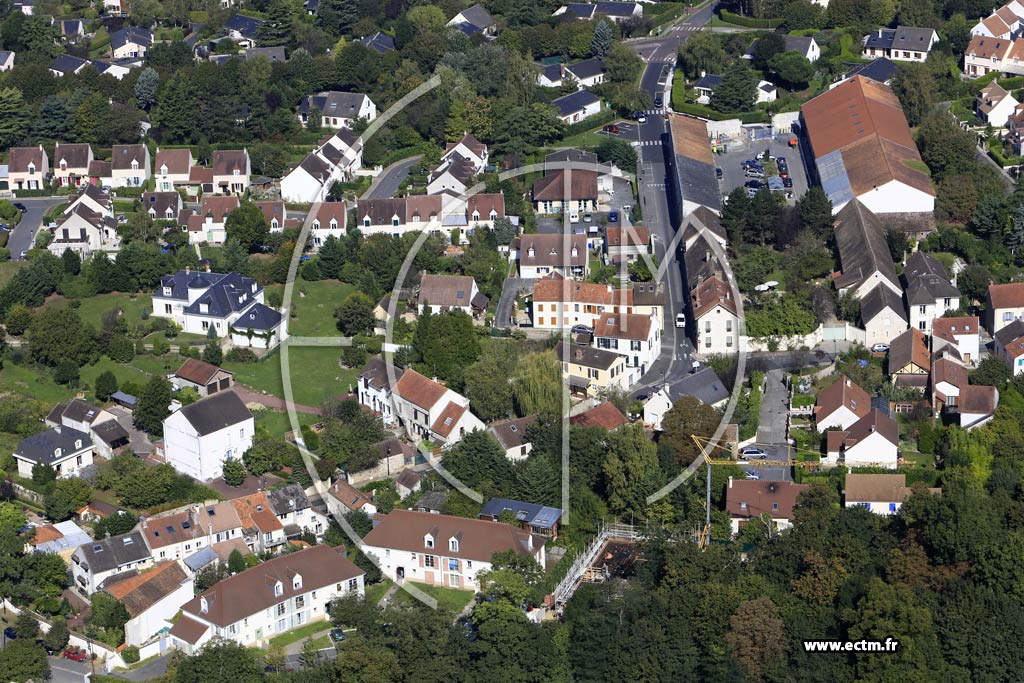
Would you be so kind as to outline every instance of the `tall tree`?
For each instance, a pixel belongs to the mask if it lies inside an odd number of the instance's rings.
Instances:
[[[225,228],[228,240],[238,243],[242,248],[250,253],[258,251],[266,242],[269,232],[269,226],[261,210],[254,203],[246,202],[228,214],[225,223]]]
[[[196,95],[191,78],[183,71],[179,71],[169,82],[160,94],[156,105],[151,114],[155,124],[159,126],[169,141],[182,142],[195,139],[196,127],[195,119],[197,106]]]
[[[642,519],[646,517],[646,497],[656,491],[661,482],[661,474],[655,445],[645,436],[641,425],[631,425],[609,435],[609,454],[604,470],[609,508],[617,514],[632,514]]]
[[[14,87],[0,88],[0,149],[5,149],[15,145],[25,138],[29,128],[30,116],[21,91]]]
[[[756,92],[756,79],[751,71],[742,63],[743,59],[738,61],[727,69],[723,75],[722,81],[714,91],[711,98],[711,107],[718,111],[726,113],[741,112],[750,110],[755,102]]]
[[[159,75],[152,67],[146,67],[140,74],[135,86],[135,97],[139,108],[144,109],[148,111],[157,101],[157,93],[160,82]]]
[[[518,412],[522,415],[544,414],[560,416],[562,412],[562,396],[564,386],[562,380],[561,367],[553,349],[543,352],[526,355],[519,362],[516,373],[512,381],[513,392]]]
[[[749,680],[762,681],[766,679],[766,674],[784,661],[786,648],[786,637],[784,624],[775,605],[770,598],[763,596],[756,599],[742,602],[730,619],[730,630],[725,639],[736,658],[748,674]]]
[[[606,20],[601,19],[596,26],[591,44],[591,54],[595,57],[602,58],[607,55],[614,41],[614,34],[611,26]]]
[[[697,79],[702,73],[711,74],[718,74],[727,62],[726,54],[717,35],[708,30],[702,30],[690,34],[685,42],[680,45],[679,52],[680,65],[686,77],[690,79]]]
[[[138,400],[138,404],[133,414],[135,423],[140,428],[154,435],[162,435],[162,422],[169,414],[169,407],[172,398],[171,385],[164,377],[156,375],[146,384]]]

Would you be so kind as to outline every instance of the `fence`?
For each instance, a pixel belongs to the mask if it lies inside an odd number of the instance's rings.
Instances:
[[[754,338],[747,338],[747,349],[752,352],[761,352],[775,350],[798,350],[804,347],[812,348],[828,341],[842,341],[864,345],[866,338],[866,331],[848,323],[838,323],[840,324],[820,325],[811,332],[805,335],[796,335],[766,339]]]
[[[126,664],[119,653],[105,644],[72,631],[69,640],[69,646],[76,646],[96,656],[97,662],[101,663],[104,671],[108,672],[115,668],[126,668]],[[52,626],[51,622],[37,614],[29,611],[40,625],[40,631],[44,634],[48,633]],[[17,615],[21,614],[22,609],[16,606],[4,597],[2,603],[3,607]]]

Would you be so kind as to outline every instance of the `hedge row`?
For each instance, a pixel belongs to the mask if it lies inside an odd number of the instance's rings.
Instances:
[[[594,130],[597,126],[602,126],[620,118],[615,110],[611,109],[606,109],[598,114],[587,118],[574,124],[568,125],[565,129],[563,137],[569,137]]]
[[[741,16],[725,9],[719,9],[719,15],[722,20],[728,23],[749,28],[759,28],[770,29],[779,27],[785,19],[777,18],[759,19]]]
[[[721,121],[731,119],[739,119],[743,124],[762,123],[770,122],[770,120],[766,112],[758,111],[735,113],[725,113],[719,112],[707,106],[693,103],[674,104],[674,109],[679,113],[683,113],[715,121]]]

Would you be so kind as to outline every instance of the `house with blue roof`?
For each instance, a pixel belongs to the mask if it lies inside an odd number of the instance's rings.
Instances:
[[[517,525],[524,530],[552,538],[557,538],[560,521],[564,511],[561,509],[527,502],[501,498],[491,498],[478,515],[479,519],[496,522],[501,521]]]
[[[172,320],[189,333],[208,335],[210,330],[219,338],[230,335],[233,343],[238,346],[266,349],[273,348],[287,336],[285,318],[277,311],[265,305],[263,288],[253,279],[234,273],[224,274],[185,269],[163,277],[152,297],[153,309],[152,315]]]
[[[585,89],[556,99],[550,103],[558,110],[560,117],[565,124],[570,125],[600,113],[601,109],[601,99]]]

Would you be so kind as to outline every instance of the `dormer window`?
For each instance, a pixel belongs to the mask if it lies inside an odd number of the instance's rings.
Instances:
[[[393,216],[392,221],[392,226],[396,228],[399,224],[399,219],[397,216]]]
[[[480,216],[480,215],[478,210],[474,210],[473,215],[472,213],[473,220],[479,220]]]
[[[370,227],[371,223],[371,220],[369,216],[365,216],[363,220],[364,227]]]
[[[453,552],[459,552],[459,540],[453,537],[449,539],[449,550]]]
[[[302,588],[302,578],[300,574],[296,574],[293,578],[292,585],[293,585],[293,589],[297,590]]]
[[[338,228],[338,223],[336,219],[332,218],[330,224],[330,229],[334,230]]]
[[[81,449],[82,447],[82,441],[79,439],[78,438],[75,442],[75,448],[77,449]]]
[[[54,451],[54,456],[57,458],[61,457],[62,453],[62,449],[57,447]]]
[[[497,217],[497,213],[496,210],[492,209],[489,215],[490,215],[491,220],[493,220]]]
[[[133,171],[138,170],[139,166],[138,161],[134,159],[131,163],[131,167]]]
[[[535,251],[533,246],[531,246],[528,250],[528,256],[532,258],[535,256]]]
[[[209,312],[209,308],[208,304],[204,303],[199,304],[200,313],[204,314],[208,314]]]
[[[206,597],[200,596],[200,613],[208,613],[208,602]]]
[[[320,223],[318,219],[315,219],[312,226],[314,230],[319,230],[320,228]]]
[[[233,171],[233,175],[235,176],[239,176],[240,174],[239,169],[235,168]]]
[[[67,169],[67,164],[65,160],[61,160],[60,165],[60,167],[62,171],[66,171]]]
[[[426,548],[430,549],[434,548],[434,539],[432,535],[428,534],[424,538],[424,544]]]
[[[164,286],[163,291],[164,296],[171,296],[172,291],[170,287],[165,287]]]
[[[35,164],[32,162],[30,162],[28,167],[28,171],[30,175],[34,174],[36,170]]]
[[[275,597],[279,597],[283,595],[283,585],[281,581],[277,581],[274,585],[274,593]]]
[[[167,175],[168,173],[168,167],[164,163],[161,167],[161,174],[163,175]]]

